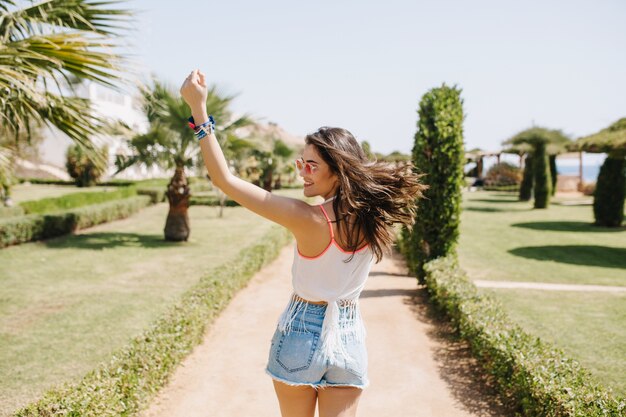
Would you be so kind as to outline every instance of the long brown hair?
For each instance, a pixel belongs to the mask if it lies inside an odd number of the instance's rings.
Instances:
[[[322,158],[330,167],[332,172],[337,175],[339,182],[333,204],[338,230],[343,223],[348,249],[352,254],[346,262],[350,261],[362,242],[356,242],[361,231],[375,255],[377,264],[383,258],[383,251],[389,252],[394,241],[393,225],[398,222],[408,226],[414,225],[417,199],[423,198],[423,192],[429,187],[419,182],[422,175],[414,172],[413,165],[409,162],[394,163],[369,160],[364,151],[352,134],[346,129],[330,127],[321,127],[317,131],[306,136],[305,143],[314,146]],[[344,219],[353,217],[356,219],[352,224]]]

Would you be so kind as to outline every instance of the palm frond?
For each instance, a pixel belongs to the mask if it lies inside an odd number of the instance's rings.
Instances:
[[[76,0],[45,0],[29,6],[10,11],[8,5],[15,6],[15,2],[4,2],[3,12],[0,16],[0,42],[11,42],[31,36],[44,34],[52,28],[62,28],[72,30],[96,33],[102,35],[113,36],[129,28],[129,19],[132,15],[131,10],[108,8],[121,2],[108,0],[98,1]]]

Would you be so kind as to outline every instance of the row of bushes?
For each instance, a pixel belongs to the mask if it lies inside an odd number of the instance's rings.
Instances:
[[[590,373],[558,349],[525,332],[507,317],[501,305],[491,297],[481,294],[459,266],[454,254],[428,262],[425,267],[425,279],[431,299],[437,307],[446,313],[462,337],[470,342],[472,351],[490,374],[494,376],[504,398],[517,408],[523,416],[569,417],[626,416],[626,400],[614,397],[612,393],[594,381]]]
[[[160,388],[164,386],[181,361],[202,341],[205,330],[227,305],[235,293],[246,285],[254,273],[277,256],[282,247],[290,241],[291,235],[287,230],[279,226],[275,226],[255,244],[245,248],[231,261],[213,270],[196,285],[184,294],[179,302],[162,315],[152,326],[126,346],[113,354],[110,361],[87,374],[81,381],[73,385],[68,383],[45,394],[42,399],[16,412],[15,417],[46,416],[122,416],[133,415],[147,406]]]
[[[81,207],[130,197],[137,194],[136,188],[132,187],[119,187],[112,191],[86,192],[81,192],[68,194],[58,197],[52,197],[35,200],[25,201],[18,204],[24,209],[25,214],[46,214],[58,211]]]
[[[4,219],[0,219],[0,248],[16,244],[63,235],[79,229],[90,227],[98,224],[127,217],[133,214],[151,203],[151,198],[147,196],[135,196],[128,198],[76,208],[51,214],[32,214]]]
[[[65,185],[75,187],[77,183],[73,180],[46,179],[36,178],[20,178],[18,182],[23,183],[28,182],[34,184],[57,185]],[[114,179],[109,181],[97,183],[96,186],[129,186],[135,184],[135,181],[129,180]]]

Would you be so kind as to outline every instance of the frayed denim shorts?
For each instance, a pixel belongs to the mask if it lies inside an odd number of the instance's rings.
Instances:
[[[365,343],[352,340],[343,340],[344,346],[350,356],[356,359],[356,363],[349,363],[344,359],[339,359],[339,363],[335,363],[321,354],[321,335],[323,322],[327,305],[308,303],[307,308],[296,312],[292,327],[289,332],[283,333],[277,326],[271,341],[267,366],[265,372],[274,379],[289,385],[309,385],[316,389],[333,386],[348,386],[364,389],[370,384],[367,373],[368,357]],[[345,307],[340,307],[340,320],[347,320]]]

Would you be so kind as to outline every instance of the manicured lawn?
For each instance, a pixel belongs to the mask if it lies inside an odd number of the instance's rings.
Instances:
[[[626,395],[626,325],[626,293],[590,293],[530,290],[490,289],[486,291],[494,295],[505,305],[510,317],[530,332],[557,345],[595,374],[599,379],[622,395]]]
[[[465,191],[459,245],[459,257],[464,268],[475,279],[547,282],[556,283],[609,285],[626,286],[626,228],[612,229],[592,226],[593,216],[592,207],[588,205],[570,206],[553,204],[547,209],[532,209],[532,202],[518,202],[515,193],[478,192],[470,193]],[[566,199],[554,198],[557,203]]]
[[[17,407],[37,398],[53,385],[80,378],[100,362],[108,360],[110,353],[124,345],[132,337],[140,333],[185,291],[213,268],[234,258],[241,249],[252,244],[271,228],[272,223],[242,207],[226,208],[223,218],[217,218],[218,207],[192,206],[189,211],[192,230],[189,242],[173,243],[163,241],[163,229],[168,208],[166,202],[145,209],[130,218],[102,225],[71,235],[42,242],[29,243],[0,250],[0,318],[0,415],[7,415]],[[300,197],[303,190],[286,190],[279,193]]]
[[[515,193],[479,192],[465,192],[458,252],[461,265],[472,279],[626,286],[626,228],[608,229],[593,226],[593,211],[590,205],[553,204],[546,210],[533,210],[531,202],[518,202]],[[552,342],[569,353],[595,374],[601,382],[626,395],[626,329],[626,294],[530,290],[481,289],[494,295],[502,302],[509,314],[529,332]],[[571,197],[553,198],[555,203],[572,201]],[[577,199],[579,203],[590,200],[586,197]]]
[[[22,184],[11,187],[11,196],[15,204],[25,201],[36,200],[51,197],[58,197],[69,194],[80,192],[103,192],[116,190],[118,187],[85,187],[81,188],[72,186],[55,185],[33,184],[28,185]]]

